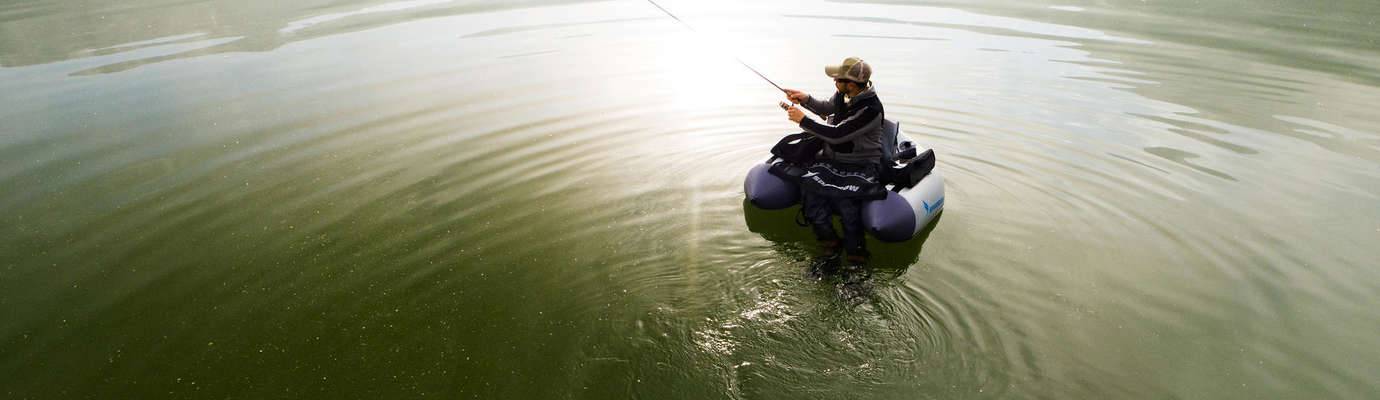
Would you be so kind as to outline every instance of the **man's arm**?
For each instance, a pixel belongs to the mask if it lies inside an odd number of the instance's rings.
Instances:
[[[807,94],[801,103],[806,109],[819,116],[825,117],[834,113],[837,111],[834,107],[833,102],[828,100],[818,100]]]
[[[787,99],[793,103],[800,104],[813,113],[822,117],[826,117],[836,111],[833,105],[832,99],[823,101],[815,99],[808,94],[798,90],[792,89],[783,89],[787,96]]]
[[[881,124],[881,110],[875,107],[863,107],[854,111],[837,125],[831,125],[819,122],[805,117],[799,121],[799,127],[819,138],[827,143],[834,144],[844,143],[852,140],[861,134],[879,128]]]

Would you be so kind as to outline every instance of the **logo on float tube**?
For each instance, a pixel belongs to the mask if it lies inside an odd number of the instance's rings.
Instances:
[[[926,215],[928,215],[942,207],[944,200],[943,196],[932,205],[922,200],[922,205],[926,211]]]

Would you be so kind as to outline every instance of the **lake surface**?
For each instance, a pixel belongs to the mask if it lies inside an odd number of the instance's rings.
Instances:
[[[173,1],[10,0],[0,4],[0,397],[11,399],[111,398],[1066,399],[1367,399],[1380,393],[1380,48],[1380,1],[769,1],[749,2],[662,0],[693,32],[642,1]],[[868,271],[816,279],[805,273],[816,248],[790,210],[765,212],[743,204],[743,176],[792,125],[775,105],[782,95],[732,60],[738,56],[780,84],[827,96],[833,87],[821,68],[851,55],[867,58],[889,117],[936,153],[947,184],[946,210],[922,241],[869,244],[877,255]]]

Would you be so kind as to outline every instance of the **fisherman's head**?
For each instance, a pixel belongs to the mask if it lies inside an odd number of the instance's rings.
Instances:
[[[857,57],[848,57],[841,64],[825,66],[825,71],[827,75],[835,80],[836,87],[839,91],[851,96],[860,93],[871,85],[870,78],[872,70],[869,64]]]

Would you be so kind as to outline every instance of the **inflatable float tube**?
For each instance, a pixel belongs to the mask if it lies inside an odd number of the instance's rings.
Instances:
[[[935,219],[944,206],[944,191],[942,175],[937,167],[912,186],[898,190],[890,187],[885,198],[866,202],[862,211],[862,216],[867,232],[879,240],[887,242],[903,242],[912,239]],[[781,161],[772,159],[752,167],[745,178],[744,189],[748,202],[762,209],[784,209],[798,204],[800,197],[798,185],[783,179],[769,172],[770,165]],[[885,120],[883,126],[883,137],[884,159],[893,160],[902,147],[914,143],[901,131],[898,123]]]

